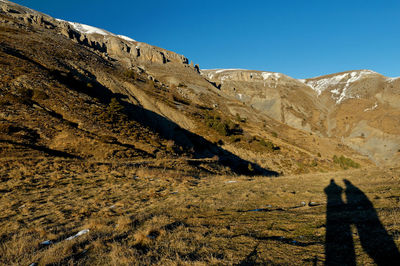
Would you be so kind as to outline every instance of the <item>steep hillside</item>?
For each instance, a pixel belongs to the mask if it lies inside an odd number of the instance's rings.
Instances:
[[[203,76],[215,83],[232,98],[236,98],[246,104],[290,126],[322,136],[335,138],[342,143],[367,156],[377,164],[396,164],[400,162],[400,152],[399,123],[397,118],[399,114],[400,83],[398,78],[388,78],[369,70],[351,71],[303,80],[297,80],[279,73],[229,69],[222,69],[218,70],[202,70]]]
[[[140,148],[154,157],[159,153],[160,145],[168,155],[168,148],[175,157],[183,156],[191,158],[213,158],[221,164],[238,173],[274,175],[297,172],[322,171],[342,168],[333,162],[333,155],[351,157],[363,165],[369,162],[335,141],[286,126],[250,106],[243,105],[239,99],[230,99],[229,94],[200,75],[198,67],[188,64],[188,60],[183,56],[90,26],[58,20],[29,9],[3,1],[0,15],[2,23],[1,42],[4,69],[2,86],[6,115],[11,109],[19,115],[5,119],[4,124],[21,121],[19,127],[33,129],[39,135],[33,141],[48,149],[70,152],[79,157],[92,156],[97,159],[106,159],[116,152],[111,148],[120,143],[129,154],[129,148],[125,144]],[[87,141],[86,137],[74,137],[82,131],[97,135],[115,138],[115,142],[104,144],[108,148],[100,149],[97,141]],[[106,122],[114,123],[114,115],[104,115],[113,108],[123,112],[123,128],[113,129]],[[59,122],[33,110],[40,108],[54,117],[71,122],[76,128],[57,129]],[[29,98],[26,105],[12,104],[6,97]],[[53,121],[52,129],[45,133],[41,126],[42,120],[46,122]],[[153,145],[151,134],[159,135],[161,144]],[[4,132],[8,139],[12,135],[7,128]],[[146,128],[150,133],[143,134],[142,128]],[[112,106],[119,103],[123,108]],[[296,82],[300,86],[305,86],[300,82]],[[36,93],[43,94],[37,98]],[[105,122],[94,118],[99,117]]]

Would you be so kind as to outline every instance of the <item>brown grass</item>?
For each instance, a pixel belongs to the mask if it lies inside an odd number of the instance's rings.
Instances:
[[[324,260],[326,198],[323,191],[333,177],[340,186],[342,178],[348,179],[362,190],[373,203],[384,226],[399,246],[400,215],[397,207],[400,190],[398,185],[400,170],[365,169],[323,174],[312,174],[274,178],[257,177],[209,176],[198,179],[181,173],[159,169],[130,167],[119,165],[84,163],[72,160],[2,161],[0,211],[1,265],[26,265],[36,261],[41,265],[53,264],[128,265],[136,264],[177,265],[206,265],[247,263],[252,264],[309,264],[314,261],[321,265]],[[357,261],[363,264],[373,262],[364,252],[358,240],[354,235]],[[83,229],[90,229],[89,233],[69,241],[65,239]],[[315,207],[301,206],[301,201],[322,204]],[[49,239],[55,243],[47,247],[39,244]],[[261,208],[265,211],[249,211]]]

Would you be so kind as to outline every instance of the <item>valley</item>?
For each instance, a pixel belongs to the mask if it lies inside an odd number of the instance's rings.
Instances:
[[[370,70],[357,70],[300,80],[275,72],[236,69],[202,69],[182,55],[92,26],[61,20],[5,0],[0,0],[0,265],[259,265],[272,264],[309,265],[338,264],[331,258],[343,253],[343,261],[361,265],[397,261],[400,243],[399,196],[400,152],[399,111],[400,79],[387,77]],[[369,231],[376,241],[368,237],[365,231]],[[378,254],[391,254],[384,258]]]

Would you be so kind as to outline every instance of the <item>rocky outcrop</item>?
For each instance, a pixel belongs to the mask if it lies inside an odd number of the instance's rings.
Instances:
[[[60,32],[65,36],[81,44],[108,55],[123,62],[129,60],[162,64],[172,63],[179,64],[188,64],[188,59],[182,55],[177,54],[148,44],[131,40],[127,40],[117,35],[111,34],[104,35],[94,32],[85,34],[76,29],[68,22],[62,20],[59,24]]]
[[[0,0],[0,11],[7,14],[12,17],[22,21],[35,27],[44,27],[47,29],[53,29],[70,39],[80,44],[90,48],[116,60],[117,60],[129,67],[142,62],[160,64],[177,64],[188,65],[189,60],[185,56],[177,54],[173,52],[131,39],[127,37],[116,35],[107,31],[90,26],[77,23],[73,23],[55,19],[49,16],[13,3],[5,0]],[[199,68],[192,67],[196,72]]]

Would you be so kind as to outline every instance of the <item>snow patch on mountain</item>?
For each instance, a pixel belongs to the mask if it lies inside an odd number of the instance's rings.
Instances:
[[[265,81],[266,80],[272,78],[278,80],[282,75],[283,74],[271,72],[262,72],[261,75]]]
[[[243,70],[245,69],[219,69],[215,71],[215,74],[222,73],[222,72],[231,71]]]
[[[75,30],[83,34],[97,34],[105,36],[111,36],[118,37],[126,41],[133,42],[137,42],[137,41],[133,39],[123,35],[117,35],[102,29],[88,25],[80,23],[67,21],[60,19],[55,19],[58,21],[62,22],[66,22],[72,26]]]
[[[137,42],[135,40],[126,36],[122,35],[116,35],[119,37],[127,41],[132,42]]]
[[[98,28],[92,26],[74,22],[68,22],[74,29],[84,34],[96,34],[105,35],[116,36],[116,35],[102,29]]]
[[[332,97],[336,102],[338,104],[344,100],[350,98],[354,98],[355,96],[350,95],[349,90],[352,84],[366,77],[373,75],[379,75],[378,73],[370,70],[362,70],[358,71],[354,71],[327,77],[323,77],[315,78],[308,80],[298,80],[301,82],[312,88],[319,95],[327,89],[331,87],[337,87],[329,91],[333,94]]]
[[[338,85],[344,79],[348,76],[348,73],[345,74],[339,75],[337,75],[332,77],[320,79],[318,80],[303,80],[303,82],[317,92],[318,96],[319,95],[329,87]]]
[[[395,77],[391,78],[387,78],[386,80],[391,83],[392,82],[393,82],[400,79],[400,77]]]

